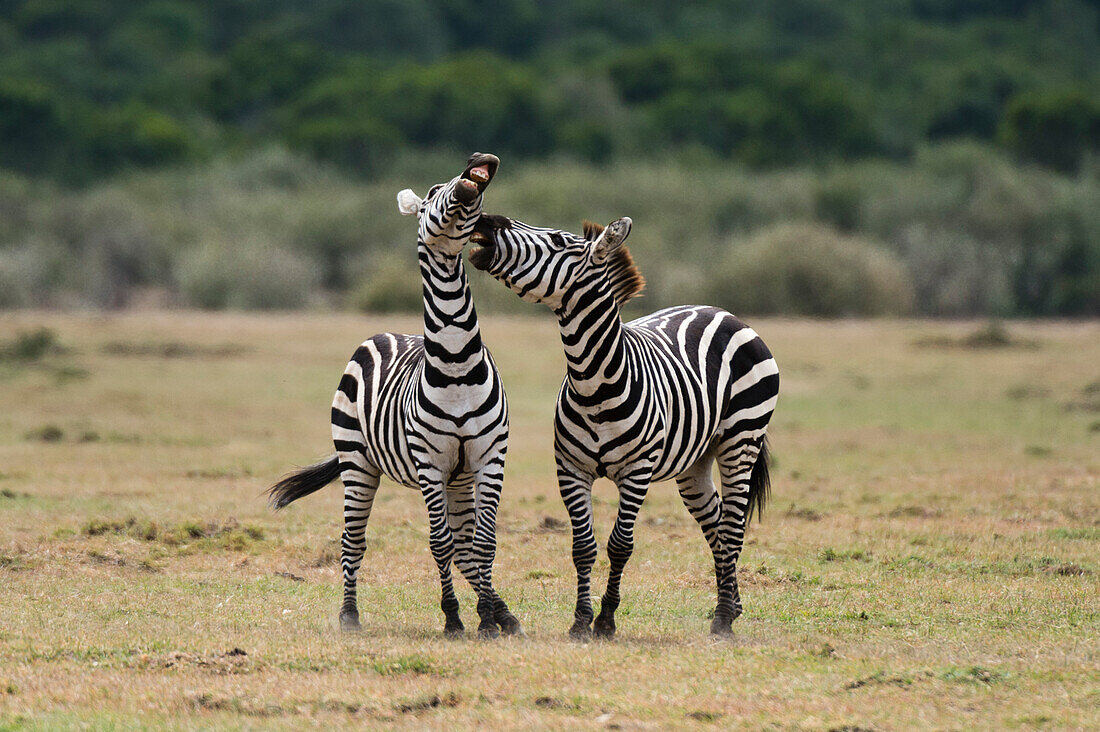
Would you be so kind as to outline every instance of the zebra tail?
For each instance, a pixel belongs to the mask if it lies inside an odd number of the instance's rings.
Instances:
[[[754,510],[758,518],[762,518],[764,509],[770,494],[769,454],[767,438],[765,437],[759,453],[751,471],[749,483],[749,491],[746,521],[746,527],[752,518]]]
[[[315,492],[332,482],[340,475],[339,461],[338,456],[334,455],[326,460],[301,469],[289,474],[284,477],[268,490],[269,503],[272,508],[279,509],[298,499]]]

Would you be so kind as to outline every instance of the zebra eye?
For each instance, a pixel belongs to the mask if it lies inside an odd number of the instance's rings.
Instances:
[[[426,198],[432,198],[443,186],[443,184],[435,184],[429,191]]]
[[[567,244],[564,238],[561,234],[557,232],[550,233],[550,239],[555,246],[562,249],[566,248]]]

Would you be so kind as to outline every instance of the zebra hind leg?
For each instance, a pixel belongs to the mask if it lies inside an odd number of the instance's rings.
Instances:
[[[341,540],[341,565],[344,585],[343,600],[339,615],[341,630],[354,631],[361,629],[357,604],[357,578],[365,550],[365,532],[381,476],[377,470],[364,468],[344,460],[342,455],[341,478],[345,487],[344,498],[344,528]]]
[[[721,538],[726,550],[730,584],[732,589],[732,603],[731,622],[743,613],[736,575],[737,565],[744,542],[747,525],[755,505],[763,508],[763,492],[767,485],[757,485],[762,479],[766,484],[766,451],[761,449],[762,440],[743,436],[725,441],[719,446],[718,463],[722,486],[723,513],[721,531]]]
[[[677,486],[683,502],[699,525],[713,555],[717,592],[717,602],[710,631],[714,635],[725,635],[730,633],[733,614],[733,587],[731,581],[732,575],[727,564],[728,556],[721,537],[722,503],[712,477],[713,455],[707,454],[677,478]]]

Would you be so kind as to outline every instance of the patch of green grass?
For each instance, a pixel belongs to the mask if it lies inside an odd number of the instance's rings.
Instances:
[[[65,435],[64,430],[59,426],[52,424],[48,424],[26,432],[24,436],[27,441],[32,441],[50,443],[56,443],[62,441]]]
[[[17,333],[15,337],[9,341],[0,343],[0,361],[34,362],[48,355],[63,352],[56,334],[51,328],[41,327],[36,329]]]
[[[173,526],[162,526],[155,521],[141,520],[131,516],[124,519],[90,519],[81,528],[80,533],[86,536],[119,535],[150,542],[157,542],[170,546],[179,546],[189,542],[235,550],[247,550],[253,543],[265,540],[265,531],[256,525],[242,525],[234,519],[207,522],[185,521]]]
[[[855,561],[862,561],[866,562],[871,560],[871,552],[860,549],[838,550],[828,547],[824,547],[818,553],[818,560],[823,563],[830,562]]]
[[[1067,528],[1063,527],[1046,530],[1046,534],[1053,538],[1071,540],[1077,540],[1100,541],[1100,526],[1093,526],[1091,527],[1081,527]]]
[[[542,569],[535,569],[529,571],[525,574],[525,578],[535,580],[552,578],[557,576],[556,574],[548,570]]]
[[[430,659],[419,656],[403,656],[398,658],[375,661],[372,666],[376,673],[384,676],[391,675],[414,674],[419,675],[437,673]]]
[[[1008,678],[1006,674],[979,666],[970,666],[968,667],[951,667],[940,672],[937,676],[944,681],[956,683],[968,683],[979,684],[988,686],[1002,681]]]

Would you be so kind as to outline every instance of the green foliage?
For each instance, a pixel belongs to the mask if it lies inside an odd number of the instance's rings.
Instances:
[[[308,304],[318,285],[317,267],[302,254],[259,241],[238,242],[207,242],[191,252],[181,262],[177,273],[181,292],[189,305],[206,309],[278,309],[297,308]]]
[[[384,174],[407,151],[433,148],[486,149],[525,157],[559,155],[602,163],[659,149],[768,167],[879,155],[909,156],[925,141],[966,137],[1004,144],[1023,158],[1072,171],[1095,144],[1093,100],[1100,96],[1100,25],[1096,4],[1087,0],[856,2],[826,5],[816,0],[662,2],[626,7],[573,0],[550,4],[500,0],[476,9],[464,2],[318,0],[308,6],[276,0],[221,3],[208,0],[15,0],[0,6],[0,166],[80,185],[131,167],[155,167],[272,144],[289,145],[368,177]]]
[[[7,361],[36,361],[47,355],[58,352],[62,350],[55,332],[48,328],[42,327],[32,331],[20,332],[10,341],[0,343],[0,362]]]
[[[903,265],[878,244],[815,227],[784,225],[760,233],[731,249],[729,255],[711,271],[709,302],[742,313],[791,313],[824,316],[903,314],[912,308],[912,294]]]
[[[390,255],[381,257],[372,264],[371,271],[353,291],[351,295],[351,305],[358,310],[366,312],[416,312],[421,309],[423,296],[421,276],[411,257],[402,257]]]
[[[1100,155],[1100,100],[1079,87],[1068,90],[1026,93],[1016,96],[1010,101],[1000,128],[999,135],[1004,144],[1023,158],[1065,172],[1076,172],[1085,155]]]

